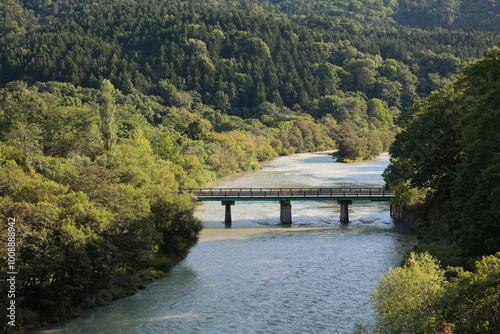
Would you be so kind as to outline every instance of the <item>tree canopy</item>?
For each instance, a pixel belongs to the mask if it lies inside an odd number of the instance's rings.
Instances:
[[[372,298],[378,316],[375,326],[369,329],[372,333],[400,334],[407,333],[437,333],[445,327],[452,328],[454,333],[497,333],[500,327],[500,254],[485,256],[475,262],[473,271],[465,271],[460,268],[449,267],[445,270],[441,269],[438,261],[427,253],[417,254],[411,253],[403,266],[389,270],[373,293]]]
[[[326,111],[316,109],[317,101],[328,96],[357,96],[367,102],[373,99],[380,99],[389,108],[407,114],[415,98],[442,87],[466,61],[479,57],[481,53],[499,41],[495,24],[482,24],[483,29],[465,29],[458,17],[467,17],[467,22],[474,22],[480,17],[483,22],[497,22],[491,2],[482,13],[470,12],[464,1],[454,1],[465,6],[448,6],[445,15],[456,16],[460,31],[438,19],[435,24],[448,29],[426,30],[405,27],[405,16],[416,18],[419,9],[410,4],[393,1],[371,0],[326,2],[321,0],[304,2],[300,0],[228,2],[224,0],[204,1],[110,1],[97,3],[90,1],[47,1],[9,0],[2,8],[5,14],[0,41],[0,84],[23,79],[31,83],[53,81],[67,82],[85,87],[99,88],[103,79],[109,79],[114,86],[127,94],[137,92],[162,96],[167,104],[172,104],[173,90],[196,92],[204,104],[211,105],[226,113],[248,119],[262,103],[268,102],[322,117]],[[346,149],[339,152],[340,160],[347,161],[372,158],[374,148],[365,148],[363,142],[376,135],[383,144],[391,135],[370,132],[370,126],[357,120],[355,132],[338,140]],[[355,117],[367,117],[363,114],[366,108],[358,104],[352,108],[361,109]],[[435,0],[418,3],[425,8],[434,8]],[[326,112],[341,122],[331,110]]]
[[[495,47],[485,53],[482,59],[471,63],[464,68],[463,75],[453,83],[423,100],[417,102],[415,116],[402,133],[398,134],[390,150],[391,156],[391,164],[385,172],[385,178],[390,187],[402,194],[415,190],[419,193],[427,196],[427,207],[419,227],[428,243],[440,239],[457,247],[457,255],[462,256],[464,260],[484,255],[490,255],[500,251],[500,225],[497,218],[500,207],[498,190],[500,165],[498,160],[500,144],[497,130],[499,126],[500,48]]]

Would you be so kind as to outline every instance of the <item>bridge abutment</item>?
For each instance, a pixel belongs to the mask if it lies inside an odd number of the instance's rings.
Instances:
[[[351,203],[352,205],[352,200],[339,200],[338,203],[341,207],[340,208],[340,222],[343,224],[348,224],[349,222],[349,212],[348,207]]]
[[[230,226],[232,224],[231,207],[233,205],[235,205],[235,201],[222,201],[222,205],[225,205],[225,218],[224,223],[228,226]]]
[[[291,202],[288,200],[283,200],[285,201],[280,201],[280,220],[282,224],[292,224],[292,209]]]

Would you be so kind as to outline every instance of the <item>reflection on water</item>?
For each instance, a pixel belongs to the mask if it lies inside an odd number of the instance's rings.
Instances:
[[[204,221],[205,227],[199,243],[191,251],[188,257],[163,278],[156,281],[135,295],[112,303],[96,310],[86,317],[50,329],[62,333],[292,333],[352,333],[355,323],[373,323],[374,314],[369,304],[370,293],[389,267],[398,265],[404,252],[414,243],[414,236],[394,225],[389,216],[389,203],[357,202],[350,206],[351,225],[340,225],[338,203],[326,201],[292,201],[293,224],[290,228],[279,225],[279,204],[271,202],[237,202],[233,209],[233,227],[227,230],[222,222],[224,209],[220,202],[207,202],[199,207],[196,214]],[[280,158],[265,164],[264,170],[223,180],[216,185],[220,187],[330,187],[350,185],[365,186],[382,186],[381,173],[387,164],[387,155],[378,161],[355,164],[337,164],[325,152]]]

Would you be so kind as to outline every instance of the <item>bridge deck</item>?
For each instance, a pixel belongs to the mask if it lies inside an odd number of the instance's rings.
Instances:
[[[350,188],[345,188],[199,188],[183,189],[181,192],[195,195],[197,201],[252,201],[293,200],[359,200],[382,201],[389,201],[397,197],[392,193],[387,191],[383,188]]]

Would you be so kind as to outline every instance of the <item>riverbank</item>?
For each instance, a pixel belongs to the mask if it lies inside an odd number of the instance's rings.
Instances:
[[[112,334],[122,331],[151,334],[160,332],[179,333],[192,333],[200,329],[205,333],[229,333],[245,327],[249,333],[261,331],[272,333],[295,330],[314,330],[318,332],[352,333],[354,323],[375,317],[368,303],[371,290],[389,267],[398,265],[403,253],[414,244],[414,236],[394,225],[390,217],[388,203],[360,202],[352,205],[350,225],[342,225],[339,221],[339,208],[336,202],[319,202],[311,201],[293,202],[293,224],[285,227],[279,224],[279,203],[237,203],[233,208],[233,226],[228,230],[223,223],[224,207],[218,202],[206,202],[197,207],[195,216],[203,221],[204,227],[200,234],[199,242],[191,250],[188,257],[162,278],[154,281],[134,295],[97,308],[86,315],[65,324],[55,325],[33,333],[48,334],[64,333],[63,328],[73,328],[83,334],[99,333]],[[218,181],[214,186],[221,187],[267,186],[271,187],[352,185],[357,182],[364,186],[383,186],[380,175],[389,157],[384,155],[377,161],[352,164],[336,163],[325,151],[282,157],[264,162],[260,171],[234,175]],[[287,309],[286,315],[280,312],[274,311]]]

